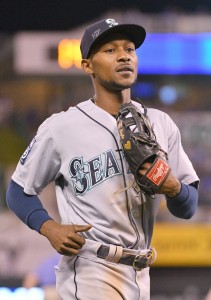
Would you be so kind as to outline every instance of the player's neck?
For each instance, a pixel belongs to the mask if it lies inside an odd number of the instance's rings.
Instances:
[[[116,94],[112,93],[95,93],[97,94],[93,97],[94,101],[95,104],[109,113],[113,115],[117,115],[120,105],[123,103],[129,102],[131,100],[130,95],[130,91],[126,90]]]

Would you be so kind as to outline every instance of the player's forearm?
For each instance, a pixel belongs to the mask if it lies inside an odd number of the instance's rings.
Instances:
[[[13,181],[11,181],[8,188],[6,198],[7,204],[8,206],[19,218],[21,220],[28,226],[32,229],[33,229],[39,232],[40,228],[47,220],[51,220],[51,218],[46,211],[38,197],[39,196],[33,195],[29,195],[25,194],[23,188],[19,185]]]
[[[192,186],[182,183],[181,189],[180,193],[176,196],[174,197],[170,197],[166,196],[167,202],[167,206],[170,212],[175,216],[179,218],[188,219],[190,219],[195,213],[197,209],[198,203],[198,192],[196,188]]]

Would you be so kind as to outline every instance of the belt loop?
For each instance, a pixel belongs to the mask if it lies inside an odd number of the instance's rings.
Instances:
[[[114,257],[113,258],[113,262],[117,263],[121,257],[123,252],[123,247],[121,246],[116,246],[116,253]]]
[[[109,251],[107,257],[104,259],[107,261],[113,262],[117,263],[121,257],[123,252],[123,247],[121,246],[117,246],[110,244],[109,247]]]

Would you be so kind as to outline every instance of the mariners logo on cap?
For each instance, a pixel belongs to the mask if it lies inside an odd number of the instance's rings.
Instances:
[[[113,19],[106,19],[106,21],[105,22],[110,26],[108,27],[112,27],[118,25],[118,23]]]
[[[113,19],[106,19],[105,21],[107,25],[108,23],[109,27],[112,27],[118,25],[118,23]],[[95,39],[100,35],[103,30],[99,28],[100,29],[95,30],[92,34],[92,38]]]

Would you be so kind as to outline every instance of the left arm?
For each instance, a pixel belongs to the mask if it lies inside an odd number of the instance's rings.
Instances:
[[[198,198],[199,196],[197,188],[197,181],[196,184],[196,188],[193,183],[193,185],[188,185],[181,182],[176,178],[171,171],[168,176],[157,192],[157,194],[164,194],[166,198],[167,202],[167,207],[170,212],[176,217],[186,219],[190,219],[195,213],[197,209],[198,203]],[[151,165],[150,163],[145,163],[139,171],[139,175],[143,176]]]
[[[167,202],[167,207],[170,212],[176,217],[186,219],[190,219],[196,212],[198,204],[198,198],[199,196],[197,188],[198,184],[199,183],[195,182],[195,187],[193,182],[193,185],[184,184],[177,179],[171,171],[168,176],[164,182],[161,186],[158,191],[159,194],[164,194],[166,198]]]
[[[198,191],[195,187],[191,185],[187,185],[183,183],[181,183],[181,190],[179,194],[173,197],[166,196],[168,210],[176,217],[186,219],[190,219],[196,212],[198,204],[198,198],[199,196]]]

